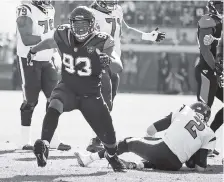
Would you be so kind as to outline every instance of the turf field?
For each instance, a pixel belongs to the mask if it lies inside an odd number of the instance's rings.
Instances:
[[[20,115],[19,110],[22,99],[22,93],[18,91],[6,92],[1,91],[0,98],[1,103],[0,108],[1,117],[0,126],[0,181],[3,182],[43,182],[47,181],[74,182],[108,182],[112,181],[139,182],[147,181],[152,182],[172,182],[176,181],[183,182],[219,182],[223,181],[223,167],[221,161],[222,155],[217,156],[208,160],[209,166],[206,173],[196,173],[184,167],[178,172],[168,172],[151,170],[141,171],[137,171],[133,170],[126,173],[114,173],[105,160],[98,161],[92,164],[87,168],[82,168],[78,166],[76,161],[73,156],[74,151],[80,151],[85,152],[85,148],[93,134],[90,128],[78,110],[70,113],[64,113],[60,118],[58,130],[59,135],[62,141],[72,145],[72,150],[67,152],[60,152],[54,150],[50,151],[50,157],[48,161],[48,165],[44,168],[38,168],[34,156],[31,152],[26,152],[19,150],[14,150],[15,145],[18,141],[20,129]],[[114,109],[112,114],[118,140],[128,136],[143,136],[148,125],[167,114],[171,111],[176,109],[184,103],[189,104],[197,99],[193,96],[183,96],[181,95],[173,96],[142,94],[118,94],[114,104]],[[39,103],[33,115],[32,132],[33,141],[40,137],[40,132],[45,111],[45,99],[41,93]],[[218,140],[217,143],[217,150],[223,153],[222,147],[223,143],[222,128],[217,133]],[[130,154],[121,155],[122,158],[136,161],[140,158]],[[217,111],[221,105],[218,100],[214,102],[213,111]]]

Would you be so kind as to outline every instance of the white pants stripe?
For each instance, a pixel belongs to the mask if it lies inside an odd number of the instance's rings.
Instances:
[[[18,59],[19,63],[19,67],[21,75],[22,83],[21,87],[22,86],[23,97],[24,101],[27,101],[25,87],[25,82],[26,84],[25,79],[25,75],[24,71],[21,57],[17,57],[20,59]]]

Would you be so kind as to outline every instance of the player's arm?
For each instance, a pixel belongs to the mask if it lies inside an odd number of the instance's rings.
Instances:
[[[38,52],[48,49],[57,48],[57,45],[53,37],[51,38],[49,38],[42,41],[30,49],[30,52],[34,54],[36,54]]]
[[[218,43],[217,47],[217,51],[216,55],[217,57],[217,62],[219,62],[217,63],[222,62],[223,58],[223,33],[222,31],[221,37]]]
[[[29,6],[27,5],[23,5],[17,8],[17,14],[18,16],[16,21],[17,23],[18,30],[20,34],[21,38],[22,41],[25,46],[31,46],[36,44],[40,42],[41,40],[41,36],[33,35],[33,22],[30,16],[32,15],[31,10]]]
[[[204,172],[207,167],[207,157],[209,152],[213,152],[214,148],[215,150],[216,142],[216,137],[213,138],[200,149],[196,152],[195,161],[195,169],[200,172]]]
[[[130,35],[135,39],[140,40],[140,39],[154,42],[156,42],[154,41],[159,42],[165,38],[165,33],[163,32],[158,31],[158,28],[157,28],[153,31],[149,33],[144,32],[132,27],[130,27],[123,19],[122,24],[122,31],[127,32],[130,37]]]
[[[147,129],[146,137],[147,136],[153,136],[158,132],[160,132],[166,130],[171,124],[172,117],[173,113],[170,113],[170,114],[162,119],[161,119],[150,125]]]
[[[206,35],[213,35],[213,29],[216,24],[214,20],[211,18],[207,19],[206,17],[202,17],[199,21],[198,24],[199,26],[198,39],[201,53],[204,59],[212,70],[214,70],[215,66],[215,59],[211,51],[211,45],[205,45],[204,43],[204,39]]]
[[[111,60],[110,69],[113,73],[118,73],[122,71],[123,69],[123,67],[119,57],[115,51],[114,48],[115,44],[113,38],[110,36],[108,36],[107,40],[105,42],[103,47],[103,51],[102,52],[106,54],[110,57]]]

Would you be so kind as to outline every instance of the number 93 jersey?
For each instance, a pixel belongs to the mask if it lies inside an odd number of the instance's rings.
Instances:
[[[184,163],[188,160],[189,160],[191,156],[201,148],[210,150],[214,150],[216,140],[214,132],[196,116],[196,113],[188,106],[183,106],[180,110],[175,113],[172,114],[172,122],[170,126],[165,132],[164,137],[164,141],[171,150],[179,159],[182,163]]]
[[[105,49],[114,48],[114,43],[113,38],[109,35],[105,33],[98,32],[94,32],[88,39],[81,43],[75,40],[75,36],[73,35],[69,25],[62,25],[55,31],[54,38],[58,46],[59,52],[61,56],[62,60],[62,68],[61,72],[62,76],[62,82],[64,83],[78,95],[91,95],[95,94],[99,95],[100,93],[102,72],[103,69],[99,57],[99,53],[103,52]]]
[[[54,33],[54,22],[55,10],[53,6],[49,6],[48,8],[44,9],[39,8],[31,3],[23,3],[17,7],[17,19],[24,16],[29,17],[32,21],[33,22],[32,27],[32,35],[40,36],[43,41],[44,39],[52,37]],[[21,36],[18,29],[17,30],[17,55],[21,57],[26,57],[29,51],[31,46],[25,46],[22,41]],[[53,49],[49,49],[37,53],[35,57],[34,56],[34,60],[41,61],[49,61],[53,55]]]
[[[108,14],[101,12],[97,10],[92,7],[92,10],[96,20],[96,27],[97,31],[101,32],[105,32],[113,37],[115,42],[115,51],[119,56],[120,58],[121,54],[121,35],[122,31],[121,27],[123,19],[123,14],[122,9],[119,5],[116,10],[112,11],[112,13]]]

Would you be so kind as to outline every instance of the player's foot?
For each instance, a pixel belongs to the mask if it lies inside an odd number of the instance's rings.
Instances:
[[[104,147],[101,142],[98,138],[92,138],[90,142],[90,143],[86,149],[88,151],[92,153],[94,153],[98,152],[103,149],[104,149]]]
[[[85,155],[78,153],[80,152],[75,152],[74,154],[76,158],[79,165],[79,166],[84,167],[86,167],[93,162],[93,160],[91,156],[92,155]]]
[[[27,144],[23,146],[22,149],[23,150],[33,150],[34,148],[32,145],[28,144]]]
[[[44,141],[39,139],[39,140],[36,141],[34,145],[34,149],[33,151],[36,157],[38,166],[41,167],[45,167],[47,163],[47,160],[49,152],[49,146],[47,143],[46,145]]]
[[[69,151],[71,148],[71,146],[66,144],[60,143],[57,149],[58,150],[65,151]]]
[[[116,154],[114,156],[110,157],[106,151],[105,153],[105,157],[108,161],[112,168],[113,168],[114,172],[125,172],[126,167],[125,165],[121,160]]]

